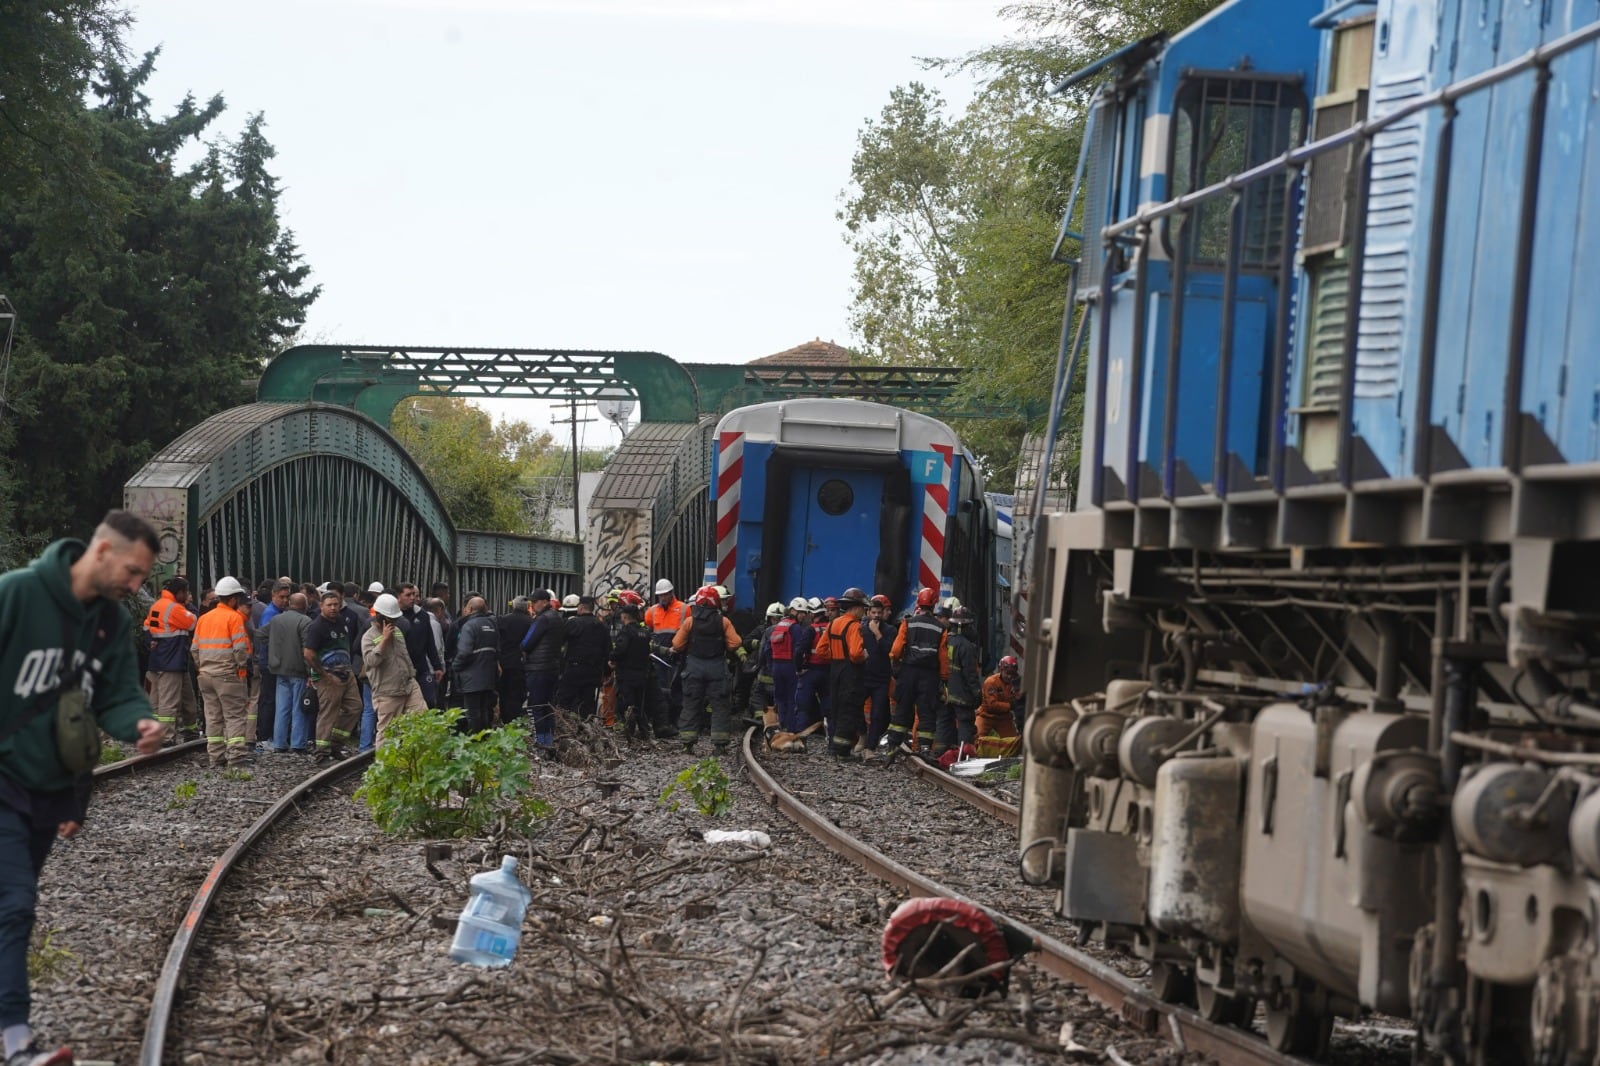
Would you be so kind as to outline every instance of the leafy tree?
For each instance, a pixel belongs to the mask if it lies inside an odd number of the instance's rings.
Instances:
[[[20,323],[3,418],[10,440],[0,442],[25,480],[8,510],[24,535],[80,534],[122,496],[122,484],[162,445],[218,410],[247,401],[261,365],[297,331],[320,289],[306,286],[309,270],[277,216],[277,189],[267,165],[274,155],[260,115],[250,117],[238,139],[202,139],[225,107],[219,95],[202,104],[187,96],[167,117],[155,118],[143,89],[154,69],[155,52],[130,68],[108,59],[91,83],[95,104],[76,103],[75,126],[92,147],[94,166],[113,194],[103,228],[77,224],[82,198],[70,183],[45,184],[26,194],[0,186],[0,284],[17,308]],[[182,168],[177,157],[196,143],[209,148],[197,163]]]
[[[533,532],[524,511],[521,487],[544,467],[556,451],[549,433],[535,432],[527,422],[503,420],[496,424],[487,413],[459,398],[440,396],[410,398],[395,409],[391,429],[429,478],[453,521],[460,527],[474,530],[525,534]]]
[[[1216,5],[1218,0],[1029,0],[1002,10],[1025,28],[1014,40],[961,57],[929,61],[929,69],[979,78],[978,94],[962,113],[952,115],[941,94],[919,82],[897,88],[878,117],[863,124],[839,216],[855,258],[852,324],[868,361],[958,366],[972,369],[964,389],[971,400],[1019,415],[966,423],[958,427],[985,466],[992,489],[1011,487],[1022,433],[1042,427],[1063,325],[1069,267],[1049,259],[1068,199],[1085,116],[1086,94],[1050,95],[1048,90],[1059,78],[1132,39],[1181,27]],[[1066,437],[1075,440],[1081,401],[1069,404]]]

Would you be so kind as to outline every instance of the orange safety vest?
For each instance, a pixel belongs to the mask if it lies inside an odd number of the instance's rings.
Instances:
[[[251,644],[242,614],[224,603],[199,617],[193,647],[197,664],[203,672],[209,664],[216,673],[219,665],[225,663],[231,666],[241,679],[247,676],[247,664],[251,655]]]
[[[654,633],[667,632],[676,633],[681,627],[683,622],[687,617],[687,604],[683,600],[675,599],[667,607],[658,603],[652,606],[646,611],[644,620],[647,627]]]
[[[187,634],[195,628],[197,617],[185,606],[177,602],[171,592],[164,590],[157,601],[152,605],[144,622],[144,627],[153,639],[160,639]]]

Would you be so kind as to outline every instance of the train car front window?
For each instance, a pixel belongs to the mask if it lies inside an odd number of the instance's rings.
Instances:
[[[842,515],[849,511],[854,502],[854,490],[847,482],[837,479],[829,479],[819,487],[817,495],[818,506],[826,514],[832,516]]]

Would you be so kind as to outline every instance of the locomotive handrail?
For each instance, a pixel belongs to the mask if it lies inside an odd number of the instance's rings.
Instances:
[[[1140,206],[1132,215],[1102,228],[1101,235],[1106,245],[1117,239],[1130,240],[1141,225],[1146,225],[1227,194],[1240,192],[1257,181],[1302,167],[1310,160],[1368,138],[1413,116],[1438,106],[1451,106],[1464,97],[1524,73],[1547,67],[1553,60],[1585,44],[1600,40],[1600,20],[1534,49],[1519,58],[1418,97],[1388,113],[1362,122],[1320,140],[1289,150],[1279,157],[1163,203]]]

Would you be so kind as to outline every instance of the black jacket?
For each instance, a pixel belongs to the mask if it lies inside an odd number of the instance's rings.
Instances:
[[[950,703],[975,707],[982,702],[982,680],[978,662],[979,651],[975,643],[959,630],[951,630],[947,638],[947,652],[950,662],[947,686]]]
[[[494,617],[478,613],[466,619],[459,627],[456,653],[453,660],[457,689],[465,694],[495,689],[498,681],[498,640]]]
[[[434,639],[431,616],[420,606],[414,604],[403,616],[408,624],[405,634],[407,651],[418,674],[444,669],[442,654]]]
[[[623,625],[617,636],[611,652],[611,661],[619,674],[637,675],[647,672],[652,665],[650,657],[652,649],[650,634],[641,623]]]
[[[559,672],[563,663],[564,619],[558,610],[548,609],[535,616],[528,632],[521,645],[524,656],[524,670],[529,673],[542,673]]]
[[[566,667],[599,673],[603,671],[610,654],[611,641],[609,632],[605,623],[594,615],[576,614],[567,620],[565,628],[566,641],[565,662]]]
[[[533,617],[528,611],[514,611],[497,617],[496,622],[499,635],[499,662],[503,671],[511,671],[519,674],[523,672],[521,652],[521,644],[533,623]]]

